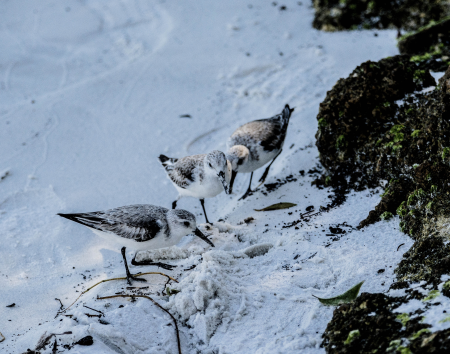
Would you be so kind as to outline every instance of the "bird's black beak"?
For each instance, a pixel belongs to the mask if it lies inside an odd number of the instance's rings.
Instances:
[[[213,243],[197,228],[196,228],[194,232],[194,234],[206,242],[213,247],[215,247]]]
[[[229,186],[227,182],[225,177],[225,173],[222,171],[220,171],[218,175],[218,177],[222,184],[224,188],[226,194],[230,194],[231,192],[229,190]]]
[[[232,192],[234,181],[236,177],[237,173],[237,171],[232,170],[232,174],[229,187],[229,194],[233,193]]]

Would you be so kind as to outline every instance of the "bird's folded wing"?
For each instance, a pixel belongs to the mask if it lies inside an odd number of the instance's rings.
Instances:
[[[156,236],[163,229],[165,224],[162,220],[165,220],[164,214],[156,210],[150,210],[149,207],[142,205],[135,205],[98,212],[73,214],[63,214],[62,216],[91,228],[108,233],[113,233],[121,237],[129,239],[133,239],[138,242],[148,241]]]
[[[203,173],[203,165],[202,167],[203,159],[203,155],[198,155],[196,156],[191,156],[184,158],[178,160],[171,171],[168,171],[168,174],[171,180],[178,186],[182,188],[186,188],[192,183]],[[202,158],[197,158],[197,156],[202,156]]]

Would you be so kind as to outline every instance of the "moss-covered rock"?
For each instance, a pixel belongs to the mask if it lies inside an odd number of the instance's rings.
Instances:
[[[420,65],[420,67],[434,71],[445,71],[450,63],[450,18],[447,18],[439,22],[432,21],[426,26],[414,32],[409,33],[399,38],[398,46],[401,54],[411,55],[411,61]]]
[[[397,179],[391,179],[385,191],[382,195],[382,198],[380,202],[375,208],[374,210],[370,211],[368,217],[358,224],[358,230],[366,226],[374,223],[381,220],[387,218],[382,216],[389,212],[392,216],[393,215],[397,214],[398,204],[398,200],[405,200],[407,196],[412,190],[412,185],[409,179],[401,176]]]
[[[379,29],[390,28],[401,28],[408,31],[415,30],[426,25],[432,21],[439,21],[446,17],[450,12],[450,5],[448,0],[404,0],[400,1],[392,0],[313,0],[313,5],[316,11],[313,26],[318,29],[328,31],[345,30],[359,28],[375,28]]]
[[[407,297],[397,298],[389,297],[383,294],[376,294],[362,293],[353,303],[340,306],[334,311],[332,320],[328,324],[325,332],[323,335],[323,345],[328,353],[384,353],[391,348],[393,353],[406,342],[404,339],[411,337],[422,330],[422,334],[428,325],[420,323],[420,317],[410,318],[409,314],[399,314],[392,311],[406,301]],[[358,330],[358,336],[354,335],[351,341],[347,339]]]
[[[450,352],[450,329],[445,330],[432,333],[427,332],[423,334],[418,338],[412,341],[410,345],[411,352],[415,354],[436,353],[442,354]]]
[[[450,274],[450,181],[450,67],[434,90],[426,93],[420,92],[424,87],[435,84],[427,69],[411,61],[408,56],[398,56],[376,62],[363,63],[351,73],[349,77],[338,81],[321,105],[318,116],[319,127],[316,137],[321,161],[327,170],[315,183],[358,189],[383,185],[385,189],[380,202],[360,224],[360,228],[395,214],[399,215],[401,230],[411,236],[415,242],[411,249],[406,252],[396,270],[397,282],[392,285],[391,289],[404,289],[407,295],[395,298],[379,294],[363,294],[352,304],[343,305],[336,309],[323,337],[323,343],[328,353],[373,353],[378,352],[423,353],[429,352],[444,353],[450,348],[449,330],[431,333],[421,321],[420,313],[394,314],[394,309],[404,302],[414,299],[422,300],[427,308],[434,305],[432,299],[440,294],[438,288],[444,274]],[[442,294],[450,297],[450,281],[442,286]],[[411,283],[422,281],[422,291],[410,288]]]
[[[402,54],[406,54],[415,55],[429,53],[431,45],[435,45],[441,43],[444,45],[449,45],[450,27],[450,18],[443,19],[445,20],[435,22],[433,21],[416,31],[407,34],[399,38],[398,45],[399,49]]]
[[[397,310],[399,306],[413,299],[421,299],[426,309],[434,306],[429,301],[438,295],[438,290],[431,290],[426,297],[414,289],[407,289],[404,296],[398,297],[387,296],[383,294],[375,294],[363,293],[353,303],[340,306],[335,309],[332,320],[328,324],[323,336],[322,346],[326,349],[327,353],[438,353],[447,353],[450,347],[450,329],[432,332],[429,324],[423,323],[424,310],[420,309],[410,313],[401,313]]]
[[[397,56],[376,62],[369,61],[359,65],[346,79],[340,79],[328,93],[325,99],[320,105],[318,117],[319,129],[316,135],[316,144],[319,150],[321,162],[328,170],[334,181],[345,181],[349,176],[352,187],[359,189],[378,185],[381,178],[389,179],[398,177],[397,159],[402,157],[407,148],[405,143],[412,141],[412,131],[403,126],[401,121],[396,117],[400,111],[407,110],[410,114],[416,107],[408,104],[401,109],[396,102],[407,95],[436,83],[428,71],[420,69],[405,56]],[[415,99],[411,98],[412,104]]]

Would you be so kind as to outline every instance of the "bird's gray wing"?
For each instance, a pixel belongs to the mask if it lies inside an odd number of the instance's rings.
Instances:
[[[290,116],[294,109],[290,109],[288,105],[286,105],[281,114],[278,114],[270,118],[256,120],[245,124],[236,130],[229,139],[228,144],[229,146],[238,145],[245,145],[251,152],[256,153],[256,151],[252,151],[252,148],[257,144],[261,145],[265,151],[279,150],[282,146],[285,139]]]
[[[169,171],[166,170],[171,180],[177,185],[182,188],[186,188],[198,178],[203,179],[203,166],[204,154],[198,155],[188,156],[180,159],[172,166],[173,168]]]
[[[134,240],[138,242],[142,242],[147,241],[155,237],[161,231],[166,232],[167,228],[167,222],[165,212],[167,209],[150,205],[131,205],[98,212],[71,214],[58,214],[61,216],[89,227],[100,231],[113,233],[121,237]]]
[[[230,147],[236,145],[242,145],[248,148],[253,159],[258,160],[258,146],[262,146],[264,150],[269,151],[281,148],[284,141],[286,130],[283,126],[283,122],[270,118],[266,119],[256,120],[245,124],[237,129],[228,140],[228,144]]]
[[[265,131],[264,138],[260,140],[260,144],[265,151],[270,151],[282,149],[281,148],[284,142],[286,136],[287,126],[286,122],[280,119],[276,115],[276,117],[261,120],[262,123],[266,125],[266,129]]]

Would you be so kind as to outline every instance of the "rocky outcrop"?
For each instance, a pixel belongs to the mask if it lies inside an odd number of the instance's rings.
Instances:
[[[440,21],[450,14],[450,2],[447,0],[404,0],[400,1],[392,0],[313,0],[313,5],[316,11],[313,23],[314,28],[326,31],[375,28],[379,29],[392,28],[403,29],[407,31],[411,31],[416,30],[428,24],[432,21]]]
[[[417,137],[415,132],[411,137],[413,127],[406,128],[404,124],[410,114],[416,109],[414,102],[420,96],[406,97],[410,94],[436,84],[429,72],[418,68],[416,64],[411,62],[407,56],[396,56],[375,62],[369,61],[360,65],[346,78],[338,81],[320,105],[318,116],[319,129],[316,135],[316,144],[320,153],[320,160],[334,181],[349,180],[353,188],[358,189],[379,185],[381,179],[396,178],[403,169],[403,165],[411,166],[418,161],[422,161],[421,157],[415,157],[416,151],[412,152],[407,148]],[[400,108],[398,100],[405,100]],[[419,147],[418,152],[423,154]]]
[[[450,19],[446,19],[437,23],[433,21],[426,26],[414,32],[405,35],[399,38],[398,45],[400,53],[410,55],[411,59],[410,60],[420,65],[422,69],[427,69],[435,71],[445,71],[450,63]]]
[[[443,276],[450,274],[450,181],[450,67],[437,85],[427,69],[406,55],[402,55],[373,62],[369,61],[359,65],[346,79],[340,79],[328,93],[321,105],[317,118],[319,127],[316,137],[321,162],[327,171],[316,183],[336,186],[344,184],[349,188],[360,190],[367,187],[383,186],[385,190],[379,203],[360,224],[360,228],[398,214],[401,230],[409,235],[415,241],[411,249],[406,252],[396,269],[397,281],[391,288],[405,290],[397,297],[380,294],[363,294],[353,303],[338,307],[323,336],[323,344],[329,353],[404,352],[424,353],[428,352],[443,353],[450,348],[449,330],[430,332],[425,324],[421,323],[419,313],[406,313],[402,316],[415,319],[404,322],[394,311],[398,306],[412,299],[425,301],[428,309],[435,304],[428,304],[424,294],[450,296],[450,282],[443,284]]]

